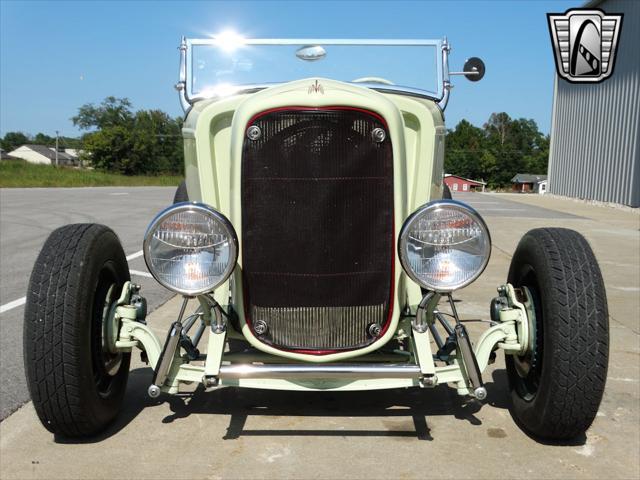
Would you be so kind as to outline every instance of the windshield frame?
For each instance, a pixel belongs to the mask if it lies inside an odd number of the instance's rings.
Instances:
[[[326,46],[334,45],[351,46],[415,46],[436,47],[436,92],[416,87],[408,87],[376,83],[346,82],[384,92],[401,94],[426,98],[436,101],[443,110],[446,106],[449,90],[448,53],[450,49],[446,39],[318,39],[311,38],[282,39],[247,39],[241,38],[238,45],[261,45]],[[220,46],[220,40],[216,38],[183,38],[180,47],[181,54],[180,71],[180,80],[175,88],[180,92],[181,105],[186,112],[195,101],[216,97],[220,95],[206,92],[193,93],[191,77],[193,46]],[[282,83],[234,84],[232,94],[255,92]]]

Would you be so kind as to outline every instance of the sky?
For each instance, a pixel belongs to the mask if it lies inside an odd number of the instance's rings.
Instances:
[[[0,0],[0,136],[9,131],[55,135],[75,136],[80,133],[69,120],[84,103],[98,103],[109,95],[129,98],[136,109],[158,108],[174,116],[182,115],[174,85],[178,78],[178,45],[181,36],[206,37],[230,30],[251,38],[440,38],[446,36],[453,47],[450,58],[451,70],[461,70],[466,57],[477,56],[484,60],[487,70],[483,80],[474,84],[461,77],[454,77],[454,86],[446,112],[447,127],[452,128],[463,118],[481,127],[492,112],[504,111],[515,118],[533,118],[544,133],[549,133],[555,68],[545,13],[558,12],[583,5],[584,1],[321,1],[118,1],[58,1]]]

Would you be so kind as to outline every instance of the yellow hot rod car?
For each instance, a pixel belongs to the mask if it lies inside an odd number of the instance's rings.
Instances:
[[[374,390],[409,387],[430,388],[446,383],[481,402],[488,395],[481,374],[500,349],[505,355],[514,418],[529,434],[546,439],[565,439],[584,433],[595,417],[604,390],[608,355],[608,312],[602,277],[591,249],[583,237],[569,229],[533,229],[522,238],[513,257],[507,280],[487,302],[489,327],[473,344],[457,313],[453,295],[480,277],[491,254],[491,237],[485,222],[472,207],[451,199],[443,184],[444,116],[454,74],[476,81],[484,76],[484,63],[475,57],[468,60],[461,72],[449,72],[447,40],[244,39],[224,37],[182,40],[178,92],[185,115],[183,131],[186,181],[176,192],[176,202],[160,212],[147,228],[142,249],[149,271],[161,285],[184,297],[181,309],[164,339],[158,339],[146,324],[146,303],[138,286],[131,284],[127,262],[118,238],[108,227],[94,224],[67,225],[53,232],[42,249],[30,280],[25,317],[24,354],[28,383],[35,408],[45,428],[66,437],[98,434],[115,418],[122,404],[132,350],[140,349],[155,372],[147,393],[152,397],[178,393],[183,383],[201,383],[206,388],[237,387],[317,391]]]

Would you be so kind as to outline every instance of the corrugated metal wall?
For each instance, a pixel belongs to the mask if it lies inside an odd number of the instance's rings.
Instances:
[[[552,121],[548,188],[550,193],[561,195],[616,203],[640,208],[640,2],[629,0],[607,0],[596,6],[606,12],[624,14],[617,55],[613,75],[600,84],[572,84],[556,77]]]

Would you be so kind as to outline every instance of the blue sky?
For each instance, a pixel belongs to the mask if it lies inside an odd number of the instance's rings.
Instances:
[[[10,131],[53,134],[56,129],[68,136],[78,135],[70,119],[85,102],[99,102],[108,95],[128,97],[136,108],[159,108],[177,117],[182,113],[173,86],[177,80],[178,58],[177,46],[181,35],[201,38],[230,28],[248,37],[412,38],[438,38],[446,35],[453,46],[451,68],[460,69],[467,56],[482,57],[488,68],[482,82],[472,83],[457,77],[446,114],[448,127],[453,127],[463,117],[480,126],[493,111],[505,111],[514,117],[533,118],[546,133],[550,127],[554,66],[545,14],[583,5],[581,1],[462,1],[414,2],[360,1],[208,2],[136,1],[0,1],[0,135]]]

